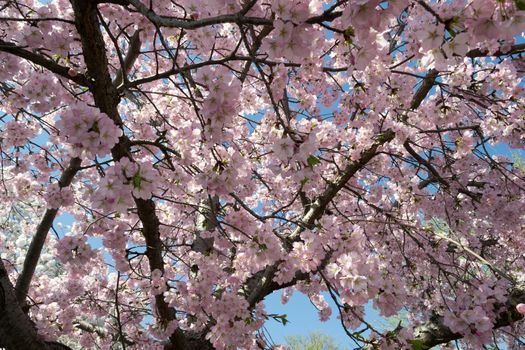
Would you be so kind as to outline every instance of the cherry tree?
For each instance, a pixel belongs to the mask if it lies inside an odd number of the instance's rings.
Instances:
[[[348,347],[360,349],[429,349],[433,347],[476,349],[503,345],[512,350],[524,345],[525,262],[523,252],[525,221],[525,170],[497,152],[494,145],[523,150],[525,143],[525,92],[523,88],[525,7],[523,0],[149,0],[1,0],[0,5],[0,195],[0,347],[11,349],[283,349],[264,336],[265,320],[283,320],[282,311],[264,304],[269,294],[280,293],[285,304],[294,292],[307,295],[322,321],[337,317],[348,336]],[[371,303],[385,318],[403,311],[408,321],[385,332],[368,321],[364,306]]]

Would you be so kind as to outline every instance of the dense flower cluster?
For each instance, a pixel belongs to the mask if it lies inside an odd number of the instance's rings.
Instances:
[[[52,184],[48,186],[47,191],[45,198],[48,208],[52,208],[57,209],[61,207],[66,207],[70,206],[74,204],[74,196],[70,188],[59,187],[59,184]]]
[[[66,109],[61,115],[61,119],[57,122],[57,126],[66,141],[70,143],[75,154],[83,152],[92,155],[104,156],[110,152],[112,147],[118,142],[118,138],[122,135],[122,131],[115,124],[106,114],[102,113],[95,109],[83,104],[76,104]]]
[[[113,210],[125,212],[128,207],[132,206],[133,198],[149,199],[155,189],[155,184],[158,178],[156,171],[147,163],[141,163],[131,162],[128,158],[124,158],[106,170],[106,175],[99,183],[92,196],[93,203],[98,207],[108,212]]]
[[[73,263],[78,266],[89,264],[90,259],[94,257],[92,248],[88,244],[85,236],[77,235],[68,235],[59,240],[56,246],[57,253],[57,257],[59,261],[65,264],[68,263]]]
[[[18,147],[22,146],[29,140],[34,136],[34,131],[26,124],[15,121],[11,121],[3,124],[3,129],[0,134],[2,138],[2,144],[8,147]]]
[[[471,343],[480,346],[490,341],[492,334],[492,330],[501,304],[506,301],[506,289],[504,285],[491,286],[487,284],[483,284],[470,293],[462,292],[458,293],[456,300],[450,302],[450,311],[446,312],[444,316],[444,324],[454,331],[462,334]]]
[[[213,142],[220,142],[223,138],[224,128],[230,125],[238,109],[238,97],[241,89],[240,82],[225,69],[220,67],[214,70],[212,69],[203,70],[196,77],[197,81],[206,87],[207,91],[207,95],[203,101],[201,113],[206,125],[206,136]]]

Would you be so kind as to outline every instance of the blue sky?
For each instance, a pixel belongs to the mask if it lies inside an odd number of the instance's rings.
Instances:
[[[327,322],[320,322],[317,311],[306,296],[299,292],[295,292],[286,305],[282,305],[280,298],[281,292],[270,295],[266,300],[266,305],[268,313],[286,314],[286,317],[289,322],[284,326],[280,323],[271,319],[266,323],[266,328],[275,343],[286,343],[285,337],[293,335],[308,335],[309,333],[319,331],[332,337],[341,347],[341,349],[352,349],[354,344],[345,333],[337,316],[338,314],[336,307],[328,295],[325,295],[326,300],[332,308],[332,316]],[[365,307],[367,322],[380,329],[390,329],[388,321],[381,317],[373,308],[370,303]]]

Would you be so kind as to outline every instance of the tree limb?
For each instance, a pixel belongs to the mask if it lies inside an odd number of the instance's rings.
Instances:
[[[0,39],[0,51],[2,51],[19,57],[25,59],[42,67],[56,74],[74,82],[82,86],[89,86],[90,84],[89,79],[85,75],[78,73],[74,76],[69,75],[69,68],[58,64],[56,62],[52,61],[41,55],[30,51],[18,46],[14,43],[6,42]]]
[[[97,77],[90,88],[97,106],[100,110],[108,115],[122,129],[123,124],[117,108],[120,101],[120,98],[109,74],[108,63],[104,39],[100,30],[100,25],[97,15],[96,3],[82,0],[72,0],[76,27],[81,39],[84,59],[89,72],[91,76]],[[159,227],[160,223],[156,213],[154,200],[150,199],[146,200],[139,198],[134,198],[139,218],[142,224],[142,233],[146,242],[146,255],[148,259],[151,271],[157,269],[164,273],[164,264],[162,254],[163,246],[160,236]],[[170,321],[175,319],[175,310],[166,303],[163,294],[155,296],[156,311],[162,322],[166,324]],[[125,157],[132,159],[130,148],[130,140],[123,134],[111,151],[114,160],[118,161]],[[188,338],[178,327],[170,339],[174,347],[187,350]]]
[[[124,82],[128,79],[124,79],[129,73],[140,53],[141,42],[140,37],[140,32],[138,29],[133,35],[130,40],[128,50],[125,57],[123,61],[123,65],[120,70],[118,70],[115,77],[113,81],[113,85],[117,88]]]
[[[166,16],[160,16],[146,6],[139,0],[124,0],[126,1],[137,9],[142,14],[155,24],[162,27],[173,27],[191,30],[197,29],[202,27],[225,23],[229,23],[259,25],[273,26],[273,20],[265,18],[245,16],[247,9],[243,9],[237,13],[232,14],[228,14],[205,18],[197,20],[190,20]],[[318,24],[327,21],[331,21],[341,16],[343,11],[334,11],[334,8],[331,8],[319,15],[308,18],[305,22],[309,24]]]
[[[72,350],[63,344],[52,342],[47,342],[39,336],[34,325],[27,314],[21,308],[14,290],[2,260],[0,257],[0,346],[9,350],[57,350],[61,349]]]
[[[443,345],[455,340],[463,339],[463,335],[454,332],[444,325],[442,315],[431,320],[416,328],[414,332],[415,337],[412,340],[413,343],[417,343],[419,350],[428,350],[438,345]],[[494,325],[493,329],[497,329],[508,326],[521,320],[525,317],[516,310],[516,305],[520,303],[525,303],[525,286],[519,286],[511,290],[506,304],[497,306],[502,310],[499,314]],[[379,349],[376,345],[367,344],[361,350],[374,350]],[[400,327],[397,331],[401,329]]]
[[[197,29],[202,27],[225,23],[249,24],[258,25],[272,25],[273,21],[269,19],[254,17],[248,17],[243,15],[242,12],[231,14],[222,15],[195,20],[189,20],[159,15],[147,7],[139,0],[128,0],[126,1],[132,5],[143,15],[156,25],[163,27],[174,27],[189,30]]]
[[[523,53],[525,52],[525,44],[521,42],[521,44],[512,45],[509,49],[508,51],[499,50],[491,54],[488,49],[482,49],[478,48],[471,50],[467,52],[466,57],[473,58],[479,57],[494,56],[503,56],[516,54]]]
[[[44,245],[49,231],[58,212],[59,209],[51,208],[46,210],[42,219],[37,227],[35,234],[32,239],[25,258],[22,271],[17,280],[15,289],[17,300],[23,305],[25,302],[26,297]],[[71,159],[69,164],[62,174],[58,183],[60,188],[64,188],[69,186],[77,172],[79,171],[81,163],[81,159],[77,157]]]
[[[311,228],[315,221],[319,219],[324,213],[326,208],[336,195],[354,175],[366,165],[377,153],[377,149],[382,145],[389,142],[394,139],[395,133],[388,129],[384,134],[379,135],[375,143],[368,149],[361,153],[360,159],[356,162],[349,163],[339,177],[325,189],[322,195],[317,198],[301,220],[302,225],[298,226],[290,236],[291,241],[297,240],[300,234],[306,228]],[[278,269],[276,264],[258,272],[248,281],[249,291],[247,300],[252,307],[258,302],[274,291],[285,287],[273,282],[273,278]],[[431,70],[412,98],[411,105],[411,109],[417,109],[428,94],[434,83],[438,73],[437,71]],[[299,274],[295,276],[294,281],[305,279],[309,274]]]

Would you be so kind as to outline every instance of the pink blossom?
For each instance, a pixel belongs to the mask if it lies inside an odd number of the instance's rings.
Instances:
[[[519,1],[473,0],[441,1],[379,0],[328,1],[320,0],[161,0],[100,3],[28,0],[3,2],[0,8],[0,273],[5,296],[27,291],[27,299],[5,305],[2,316],[18,321],[21,332],[0,332],[2,344],[63,342],[72,348],[159,350],[183,344],[197,348],[224,350],[254,350],[273,347],[265,327],[271,319],[296,321],[285,305],[267,302],[280,295],[284,304],[306,297],[321,322],[335,320],[377,349],[393,350],[448,345],[453,339],[463,349],[515,348],[525,326],[506,314],[525,314],[525,306],[518,303],[525,274],[522,243],[525,203],[525,171],[519,158],[525,142],[525,101],[522,33],[525,16]],[[403,313],[403,322],[394,331],[375,326],[370,306],[384,318]],[[376,329],[363,331],[363,320]],[[27,285],[16,291],[10,285]]]
[[[104,155],[108,153],[117,141],[122,132],[106,115],[84,105],[78,104],[66,110],[61,117],[61,119],[57,122],[57,126],[69,143],[75,146],[74,147],[91,154]]]
[[[8,147],[20,147],[24,145],[29,140],[34,136],[34,132],[27,124],[20,122],[15,121],[11,121],[4,124],[0,134],[2,138],[2,142]]]
[[[440,23],[441,24],[435,25],[431,25],[417,32],[416,35],[419,40],[422,50],[426,51],[440,47],[443,41],[444,29],[444,25]]]
[[[49,208],[57,209],[61,207],[66,207],[70,206],[74,204],[74,198],[73,193],[69,187],[61,187],[56,183],[48,186],[47,192],[45,196],[45,199]]]

